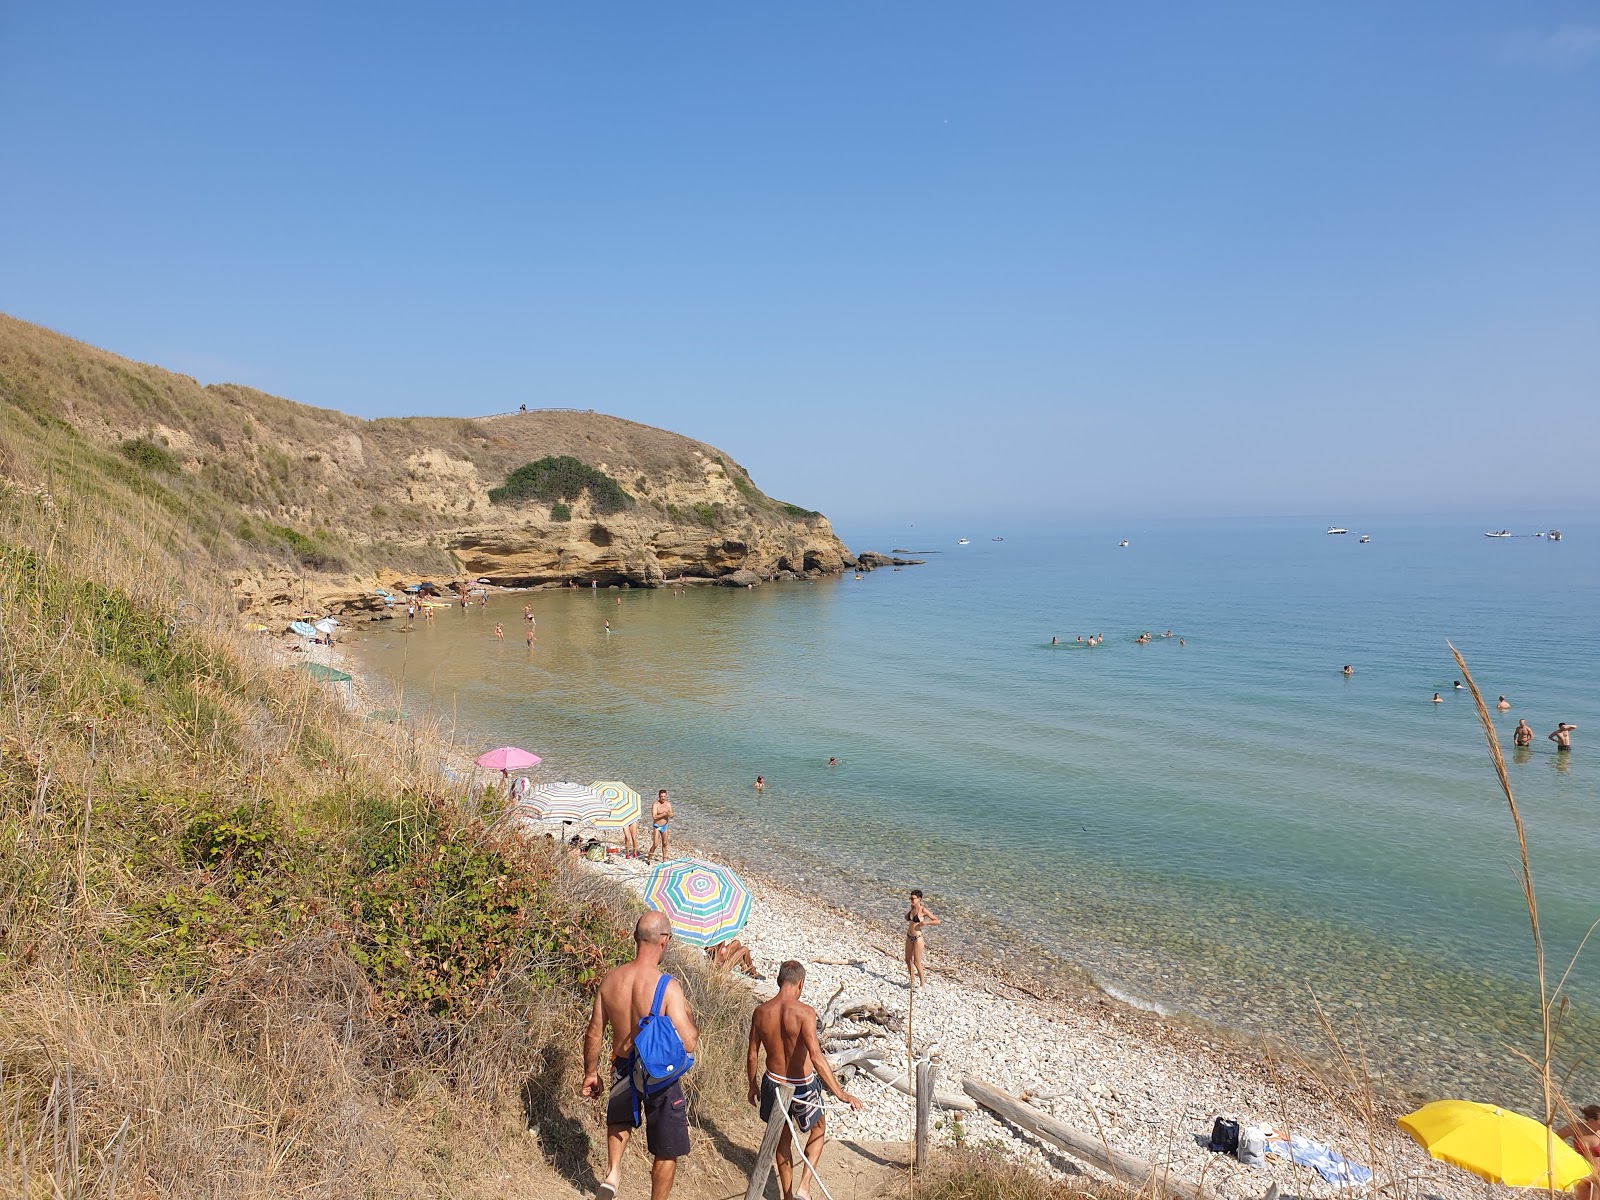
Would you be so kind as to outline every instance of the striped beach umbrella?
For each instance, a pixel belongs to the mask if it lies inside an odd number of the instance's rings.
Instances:
[[[619,781],[596,781],[590,785],[611,806],[608,815],[594,820],[597,827],[619,829],[624,828],[639,821],[642,811],[640,794]]]
[[[540,820],[582,823],[595,822],[610,814],[610,805],[602,795],[592,787],[572,782],[562,781],[542,783],[536,786],[518,806],[523,812]]]
[[[736,874],[728,868],[695,858],[687,858],[658,864],[647,877],[644,896],[648,906],[667,915],[677,940],[696,946],[712,946],[731,938],[743,928],[750,915],[752,903],[748,889]]]

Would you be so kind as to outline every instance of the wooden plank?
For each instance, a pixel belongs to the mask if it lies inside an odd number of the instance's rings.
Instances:
[[[963,1090],[984,1107],[1016,1125],[1038,1136],[1136,1190],[1142,1190],[1147,1183],[1154,1182],[1157,1192],[1163,1191],[1182,1200],[1208,1200],[1208,1194],[1200,1187],[1172,1176],[1164,1165],[1156,1165],[1114,1148],[1045,1114],[1020,1100],[980,1080],[967,1076],[962,1079]]]
[[[762,1140],[745,1195],[745,1200],[761,1200],[769,1176],[772,1170],[778,1144],[786,1127],[786,1115],[795,1090],[789,1086],[777,1086],[777,1097]]]
[[[930,1116],[934,1088],[937,1077],[937,1066],[924,1057],[918,1060],[916,1068],[914,1167],[917,1171],[925,1170],[927,1162]]]

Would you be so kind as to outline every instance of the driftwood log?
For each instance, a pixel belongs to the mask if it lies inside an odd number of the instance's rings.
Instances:
[[[1165,1165],[1153,1164],[1111,1147],[1103,1141],[1073,1128],[1028,1105],[1019,1099],[968,1075],[962,1079],[963,1090],[985,1108],[1104,1172],[1131,1188],[1142,1192],[1146,1185],[1152,1185],[1155,1195],[1164,1192],[1181,1200],[1209,1200],[1208,1194],[1200,1187],[1172,1176]]]
[[[861,1071],[907,1095],[914,1095],[914,1087],[908,1080],[908,1071],[890,1067],[864,1056],[858,1065]],[[964,1111],[975,1111],[978,1106],[970,1097],[953,1093],[940,1093],[936,1091],[932,1096],[932,1103],[942,1108]]]

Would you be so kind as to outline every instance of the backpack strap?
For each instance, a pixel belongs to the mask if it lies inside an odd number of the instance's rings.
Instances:
[[[659,1016],[662,1012],[665,991],[672,977],[664,972],[660,977],[655,991],[650,1015]]]

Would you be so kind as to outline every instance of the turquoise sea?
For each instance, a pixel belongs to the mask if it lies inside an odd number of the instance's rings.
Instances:
[[[1315,1054],[1326,1049],[1312,1005],[1319,997],[1342,1037],[1392,1082],[1434,1092],[1525,1101],[1532,1087],[1507,1047],[1534,1049],[1538,1015],[1513,828],[1446,639],[1460,648],[1490,704],[1503,693],[1515,707],[1495,718],[1527,829],[1554,978],[1600,910],[1600,522],[1566,523],[1564,539],[1487,539],[1471,519],[1368,518],[1341,537],[1306,519],[1192,520],[1048,528],[990,519],[962,528],[841,529],[853,549],[913,550],[927,565],[747,590],[537,592],[502,596],[402,634],[403,618],[353,639],[365,670],[492,744],[517,743],[545,756],[547,777],[627,779],[642,792],[669,787],[683,835],[883,923],[885,945],[896,945],[905,889],[920,885],[945,921],[932,945],[1043,972],[1080,969],[1113,994],[1159,1010],[1281,1036]],[[1596,1039],[1600,944],[1569,980],[1568,1051]],[[1545,735],[1563,720],[1579,725],[1574,753],[1558,757]],[[1574,1074],[1575,1093],[1593,1100],[1600,1073],[1587,1061]],[[1512,753],[1511,729],[1524,716],[1537,731],[1533,749]],[[531,599],[539,623],[537,648],[523,646],[521,605]],[[1107,640],[1092,651],[1073,642],[1094,632]],[[1137,633],[1181,635],[1138,646]]]

